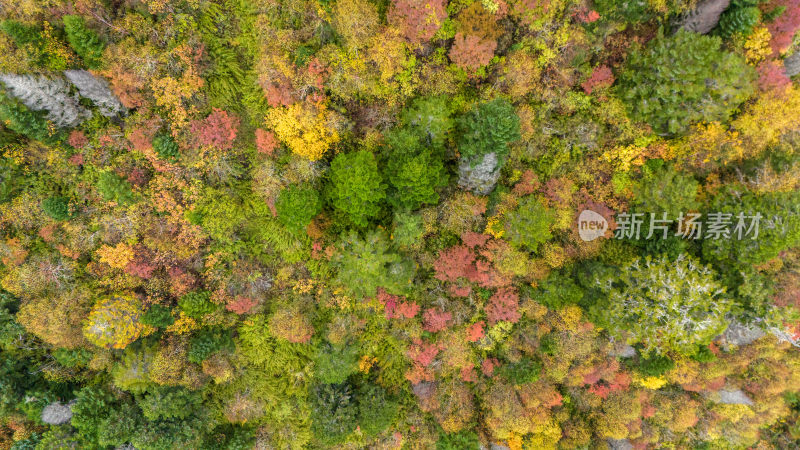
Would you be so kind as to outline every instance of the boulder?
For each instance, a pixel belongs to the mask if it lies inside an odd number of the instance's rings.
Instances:
[[[55,402],[49,404],[43,408],[41,415],[41,419],[44,423],[52,425],[61,425],[70,422],[72,415],[71,404],[63,404],[59,402]]]
[[[730,0],[706,0],[698,3],[695,9],[685,14],[680,23],[680,28],[701,34],[707,34],[717,25],[723,12],[727,9],[730,4]]]
[[[487,195],[491,193],[500,175],[500,165],[496,154],[494,152],[484,155],[479,161],[462,159],[459,164],[459,187],[473,192],[480,195]]]

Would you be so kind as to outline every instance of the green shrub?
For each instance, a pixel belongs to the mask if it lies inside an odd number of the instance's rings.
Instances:
[[[164,159],[175,160],[180,156],[179,147],[170,135],[166,134],[161,134],[154,137],[152,144],[158,155]]]
[[[672,134],[683,133],[691,124],[702,121],[726,121],[734,112],[754,91],[755,71],[739,56],[720,49],[720,38],[681,30],[669,37],[660,36],[652,40],[646,49],[634,51],[629,57],[626,68],[619,78],[619,93],[626,103],[633,118],[647,122],[660,134]]]
[[[311,221],[319,212],[321,205],[317,191],[313,189],[294,186],[289,186],[280,193],[275,203],[275,207],[278,215],[278,220],[288,229],[294,233],[302,232],[308,225]]]
[[[329,172],[329,183],[327,191],[328,198],[334,209],[345,222],[360,227],[366,227],[369,219],[377,217],[380,211],[381,205],[386,196],[385,191],[386,187],[378,170],[377,163],[372,153],[363,150],[357,152],[337,155],[332,162]]]
[[[97,34],[92,30],[87,27],[83,18],[75,15],[66,15],[63,18],[67,40],[76,53],[81,57],[88,68],[93,69],[97,69],[101,67],[103,62],[102,58],[105,45]]]

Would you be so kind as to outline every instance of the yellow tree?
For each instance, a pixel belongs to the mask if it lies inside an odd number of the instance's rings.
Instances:
[[[89,341],[100,347],[119,349],[124,348],[143,334],[147,327],[139,321],[142,311],[142,306],[139,300],[132,296],[116,295],[100,301],[93,308],[89,315],[84,330],[84,334]]]

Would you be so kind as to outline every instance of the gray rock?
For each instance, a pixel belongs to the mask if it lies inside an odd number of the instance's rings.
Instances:
[[[790,77],[800,74],[800,48],[794,53],[787,57],[783,60],[784,68],[786,75]]]
[[[89,72],[84,70],[67,70],[64,73],[71,83],[75,85],[79,92],[80,96],[91,99],[97,106],[103,116],[110,117],[124,111],[123,105],[112,92],[104,79],[96,77]]]
[[[702,34],[709,33],[718,23],[721,15],[729,6],[731,0],[706,0],[698,3],[697,7],[684,15],[680,23],[680,28],[690,31]]]
[[[482,195],[488,195],[494,188],[500,175],[500,165],[496,155],[493,151],[492,153],[485,154],[480,161],[462,159],[459,164],[459,187],[472,191],[477,194]]]
[[[632,346],[628,345],[617,345],[609,352],[610,356],[615,357],[628,358],[633,358],[636,354],[636,350]]]
[[[490,450],[510,450],[510,448],[501,444],[495,443],[491,443],[490,448]]]
[[[724,388],[717,392],[719,396],[719,403],[726,404],[735,404],[746,405],[753,406],[753,401],[740,389],[728,389]]]
[[[751,343],[765,335],[764,331],[757,327],[744,325],[735,321],[731,323],[723,334],[724,340],[727,344],[737,346],[743,346]]]
[[[615,450],[631,450],[634,448],[630,441],[626,439],[608,439],[607,442],[610,449]]]
[[[62,404],[59,402],[54,402],[44,407],[41,414],[41,420],[45,423],[52,425],[61,425],[70,422],[72,415],[73,415],[70,404]]]

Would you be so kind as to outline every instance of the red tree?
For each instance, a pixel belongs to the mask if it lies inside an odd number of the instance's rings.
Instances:
[[[235,139],[238,131],[239,122],[237,118],[220,109],[214,108],[212,112],[206,119],[192,122],[191,131],[194,136],[196,143],[201,146],[212,146],[224,150],[228,150],[232,148]]]
[[[611,70],[608,66],[602,65],[595,68],[589,78],[580,85],[582,87],[586,94],[591,94],[594,89],[598,88],[611,86],[615,79]]]
[[[394,0],[388,12],[387,19],[390,24],[400,29],[404,36],[409,42],[417,44],[430,40],[438,30],[447,16],[444,0]]]
[[[448,323],[452,319],[452,314],[449,312],[443,311],[438,308],[428,308],[423,314],[423,330],[430,332],[437,332],[447,327]]]
[[[521,315],[518,310],[519,304],[519,298],[513,288],[509,287],[505,287],[497,290],[489,300],[489,304],[486,306],[485,311],[489,320],[490,325],[493,325],[500,321],[506,321],[515,323],[520,319]]]
[[[794,35],[800,26],[800,1],[796,0],[775,0],[763,5],[762,7],[764,11],[773,11],[778,8],[784,7],[785,9],[783,13],[768,25],[768,29],[772,37],[770,44],[774,54],[776,55],[785,51],[790,47]]]

